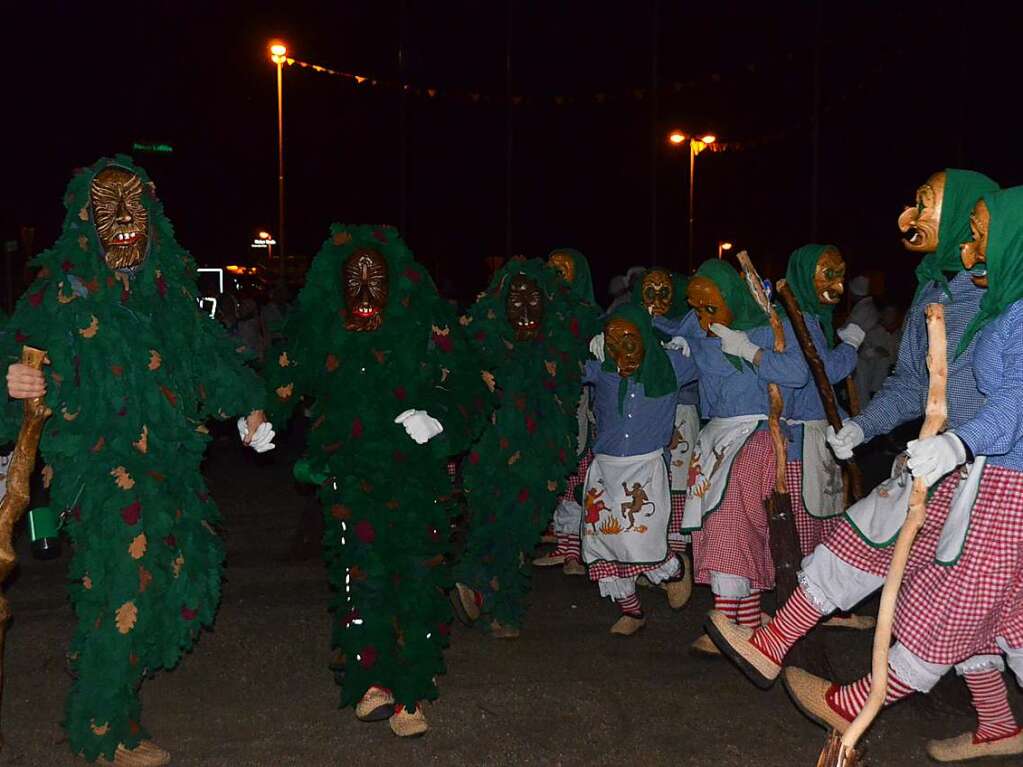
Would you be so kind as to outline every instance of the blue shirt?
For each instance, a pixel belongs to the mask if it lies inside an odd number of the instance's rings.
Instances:
[[[627,389],[621,414],[618,405],[618,395],[621,378],[617,372],[602,370],[600,362],[591,359],[586,363],[582,382],[593,387],[593,403],[597,435],[593,448],[595,453],[619,457],[641,455],[665,448],[669,444],[674,428],[674,420],[678,391],[655,399],[645,396],[643,386],[630,378],[627,382]],[[692,381],[696,374],[696,369],[691,360],[677,351],[667,351],[680,387]]]
[[[1023,331],[1023,301],[1017,301],[984,328],[974,341],[973,362],[978,388],[985,398],[983,403],[970,419],[960,419],[954,431],[976,456],[986,455],[988,463],[1023,472]],[[950,401],[950,418],[954,412]]]
[[[977,343],[976,337],[959,358],[955,358],[955,351],[968,325],[977,312],[984,290],[974,285],[968,272],[962,271],[949,281],[950,296],[939,286],[932,282],[926,286],[907,314],[895,369],[862,413],[853,419],[864,431],[865,441],[889,432],[903,423],[924,416],[929,378],[926,366],[927,338],[924,310],[928,303],[940,303],[944,305],[948,355],[948,382],[947,393],[950,429],[973,418],[985,400],[978,388],[974,373],[973,350]]]

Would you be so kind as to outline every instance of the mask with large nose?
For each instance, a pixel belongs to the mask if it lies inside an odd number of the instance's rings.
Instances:
[[[346,329],[355,332],[364,332],[376,330],[383,322],[383,316],[389,293],[389,273],[386,259],[375,250],[360,248],[351,254],[342,266],[342,289],[347,310]]]
[[[506,318],[515,331],[516,341],[529,341],[536,337],[540,329],[543,319],[545,306],[543,293],[536,281],[522,274],[518,274],[513,277],[510,283],[506,299]]]
[[[91,183],[90,196],[93,220],[103,251],[106,264],[112,269],[130,269],[141,264],[145,257],[148,240],[149,214],[143,203],[144,186],[140,177],[126,169],[118,167],[108,167],[98,173]]]
[[[711,280],[701,275],[696,275],[689,283],[687,290],[687,301],[691,308],[695,311],[700,327],[707,335],[711,335],[710,326],[717,322],[729,328],[735,317],[717,285]]]
[[[944,170],[931,175],[926,182],[917,189],[914,205],[906,207],[898,220],[899,229],[903,233],[902,244],[907,251],[914,253],[932,253],[938,250],[939,242],[939,232],[947,175]]]
[[[990,212],[985,202],[982,198],[976,204],[970,217],[971,241],[961,244],[961,256],[964,267],[968,270],[976,272],[971,278],[975,285],[982,288],[988,288],[988,277],[986,269],[986,255],[988,244],[988,234],[990,227]]]

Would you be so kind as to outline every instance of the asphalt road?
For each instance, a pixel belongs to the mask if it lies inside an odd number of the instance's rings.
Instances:
[[[328,595],[323,568],[314,550],[297,558],[291,544],[309,503],[292,486],[287,448],[265,460],[222,440],[211,448],[206,475],[224,515],[229,556],[224,595],[216,626],[176,671],[159,674],[143,686],[143,719],[159,743],[172,751],[175,765],[215,766],[344,765],[673,765],[677,767],[813,767],[826,734],[796,711],[780,684],[768,692],[758,691],[725,661],[696,660],[686,653],[712,603],[709,591],[700,587],[685,610],[673,614],[660,590],[641,593],[649,618],[648,627],[630,639],[615,638],[607,632],[617,612],[584,577],[566,577],[557,569],[535,572],[531,610],[520,640],[496,640],[456,625],[439,701],[426,709],[432,729],[423,739],[400,741],[384,723],[358,723],[351,709],[338,710],[338,693],[330,670]],[[22,538],[22,569],[9,591],[16,620],[8,635],[0,765],[76,765],[58,725],[70,680],[64,669],[64,653],[74,621],[62,587],[66,561],[32,561]],[[964,684],[950,676],[929,696],[916,696],[884,712],[865,740],[871,765],[928,765],[923,745],[930,738],[952,736],[973,727]],[[856,678],[868,669],[871,635],[827,631],[828,654],[842,682]],[[1010,683],[1015,710],[1023,714],[1023,701],[1014,683]],[[986,762],[993,767],[1019,766],[1018,759]]]

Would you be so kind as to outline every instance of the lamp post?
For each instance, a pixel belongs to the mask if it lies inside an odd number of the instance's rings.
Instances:
[[[734,244],[729,241],[722,241],[718,240],[718,248],[717,255],[718,259],[723,259],[723,252],[731,250]]]
[[[267,255],[267,263],[268,267],[272,265],[272,248],[275,241],[274,240],[270,232],[263,230],[258,233],[258,239],[264,242],[268,252]],[[283,263],[281,265],[279,277],[283,277]]]
[[[282,89],[282,73],[283,65],[286,61],[287,49],[284,44],[277,42],[270,45],[271,60],[276,66],[277,98],[278,168],[278,237],[280,242],[279,253],[279,258],[281,262],[280,277],[283,277],[284,239],[284,168],[283,145],[283,112]],[[264,233],[260,232],[261,239]]]
[[[670,133],[668,137],[669,143],[677,147],[688,141],[690,152],[689,175],[688,224],[688,252],[689,270],[692,271],[694,267],[694,231],[695,209],[694,204],[695,160],[697,155],[709,146],[716,142],[716,136],[708,134],[699,138],[686,136],[683,132],[676,130]]]

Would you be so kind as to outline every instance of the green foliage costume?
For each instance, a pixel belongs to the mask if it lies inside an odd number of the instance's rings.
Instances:
[[[357,703],[372,685],[390,689],[398,703],[415,712],[417,702],[438,697],[433,677],[444,672],[443,651],[448,642],[451,611],[442,591],[451,585],[445,558],[450,546],[450,521],[456,510],[446,459],[466,449],[484,422],[490,398],[452,307],[439,296],[431,279],[391,227],[335,225],[308,272],[306,285],[284,327],[285,345],[270,356],[264,373],[273,392],[271,410],[283,422],[302,394],[313,400],[306,456],[296,467],[296,476],[317,483],[326,521],[324,555],[334,596],[331,607],[334,617],[332,645],[344,654],[341,706]],[[342,285],[342,267],[356,251],[371,250],[386,260],[389,290],[378,329],[358,332],[346,329],[347,308]],[[443,424],[443,431],[424,445],[413,441],[394,417],[410,408],[425,410]]]
[[[197,308],[194,261],[180,246],[145,173],[125,157],[101,160],[73,177],[64,199],[67,213],[57,245],[37,257],[38,278],[21,298],[0,342],[3,368],[18,360],[22,343],[48,350],[46,402],[53,411],[40,442],[54,508],[66,512],[65,530],[75,545],[69,573],[69,593],[79,622],[68,654],[75,679],[66,708],[66,727],[72,750],[90,759],[112,756],[119,742],[132,749],[143,738],[137,689],[144,675],[175,666],[196,640],[201,627],[211,625],[219,601],[223,550],[213,526],[220,519],[199,472],[208,437],[203,422],[208,417],[246,414],[262,405],[264,390],[256,376],[241,364],[222,328]],[[140,266],[115,272],[105,262],[90,200],[91,180],[111,165],[137,175],[145,186],[141,202],[148,214],[148,249]],[[20,403],[7,401],[0,443],[15,436],[21,410]]]
[[[456,568],[456,579],[482,596],[481,611],[503,626],[516,628],[521,625],[529,583],[528,559],[550,518],[566,474],[576,469],[574,437],[576,430],[575,416],[581,389],[581,364],[590,336],[578,312],[586,306],[552,269],[537,260],[514,260],[496,273],[490,286],[470,310],[467,318],[469,337],[479,351],[485,369],[494,376],[499,404],[495,416],[463,464],[463,480],[470,511],[470,528],[464,553]],[[532,341],[518,341],[505,312],[510,282],[519,274],[534,280],[544,295],[545,307],[540,331]]]

